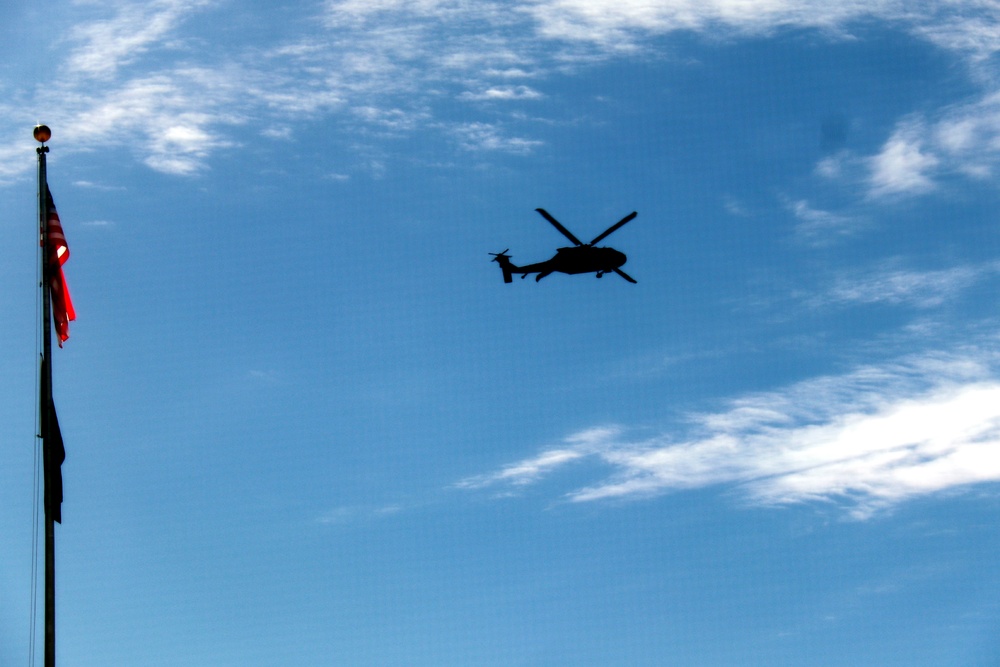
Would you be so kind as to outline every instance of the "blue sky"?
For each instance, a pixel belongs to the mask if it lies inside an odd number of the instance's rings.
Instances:
[[[728,0],[319,1],[288,4],[194,0],[78,2],[0,8],[0,137],[2,340],[0,415],[6,436],[0,476],[0,663],[28,662],[37,319],[34,124],[50,124],[49,180],[73,256],[65,268],[79,318],[54,362],[55,395],[66,445],[64,523],[57,528],[59,662],[71,665],[795,665],[994,665],[1000,657],[1000,571],[996,568],[1000,422],[998,338],[1000,111],[1000,5],[984,0],[937,3]],[[488,253],[507,249],[519,264],[543,260],[567,241],[533,211],[542,206],[586,240],[635,209],[640,215],[603,242],[628,254],[625,270],[639,281],[556,274],[506,285]]]

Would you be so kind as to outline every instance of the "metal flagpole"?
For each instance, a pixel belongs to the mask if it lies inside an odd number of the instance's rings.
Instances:
[[[48,243],[48,193],[46,163],[46,155],[50,149],[44,144],[51,136],[51,130],[45,125],[39,125],[34,128],[34,138],[42,144],[36,150],[38,157],[38,187],[40,222],[42,274],[43,351],[40,382],[40,427],[42,438],[43,460],[43,470],[48,471],[53,462],[48,461],[50,454],[47,440],[51,437],[52,373],[50,360],[51,348],[51,301],[50,290],[51,272]],[[55,574],[54,519],[50,503],[44,504],[45,538],[45,596],[44,667],[55,667]]]

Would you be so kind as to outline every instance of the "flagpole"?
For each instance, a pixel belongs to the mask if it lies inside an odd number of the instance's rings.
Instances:
[[[49,470],[52,464],[49,460],[50,452],[45,439],[50,438],[51,432],[49,421],[52,411],[47,407],[52,405],[52,372],[50,360],[51,350],[51,301],[50,292],[51,270],[48,253],[48,193],[46,155],[50,149],[44,144],[51,136],[51,130],[43,124],[34,128],[34,136],[42,145],[36,149],[38,157],[38,187],[40,222],[42,278],[43,348],[40,375],[40,428],[43,440],[43,470]],[[55,572],[54,519],[50,502],[45,502],[44,512],[45,530],[45,600],[44,667],[55,667]],[[46,499],[50,495],[46,489]]]

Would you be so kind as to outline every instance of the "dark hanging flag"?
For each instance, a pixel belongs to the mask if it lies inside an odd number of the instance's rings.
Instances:
[[[65,451],[54,403],[51,398],[51,391],[45,385],[48,375],[46,366],[47,362],[43,360],[42,376],[43,382],[41,393],[41,405],[43,406],[42,421],[44,492],[45,513],[57,523],[61,523],[61,505],[63,498],[63,488],[61,470],[61,465],[65,459]]]
[[[48,432],[45,437],[43,458],[45,470],[45,502],[47,510],[55,522],[61,523],[61,506],[63,495],[61,465],[65,459],[65,451],[54,403],[49,401],[49,417]]]
[[[59,347],[69,336],[69,321],[75,320],[76,316],[62,267],[69,258],[70,254],[63,229],[51,193],[46,183],[46,188],[48,219],[48,241],[47,258],[49,269],[52,312],[56,331],[59,338]]]

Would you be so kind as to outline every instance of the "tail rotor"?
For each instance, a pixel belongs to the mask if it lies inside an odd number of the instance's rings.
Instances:
[[[512,271],[511,273],[512,265],[509,254],[507,255],[509,248],[499,253],[488,253],[494,258],[492,261],[498,262],[503,272],[504,282],[507,283],[512,283]]]

